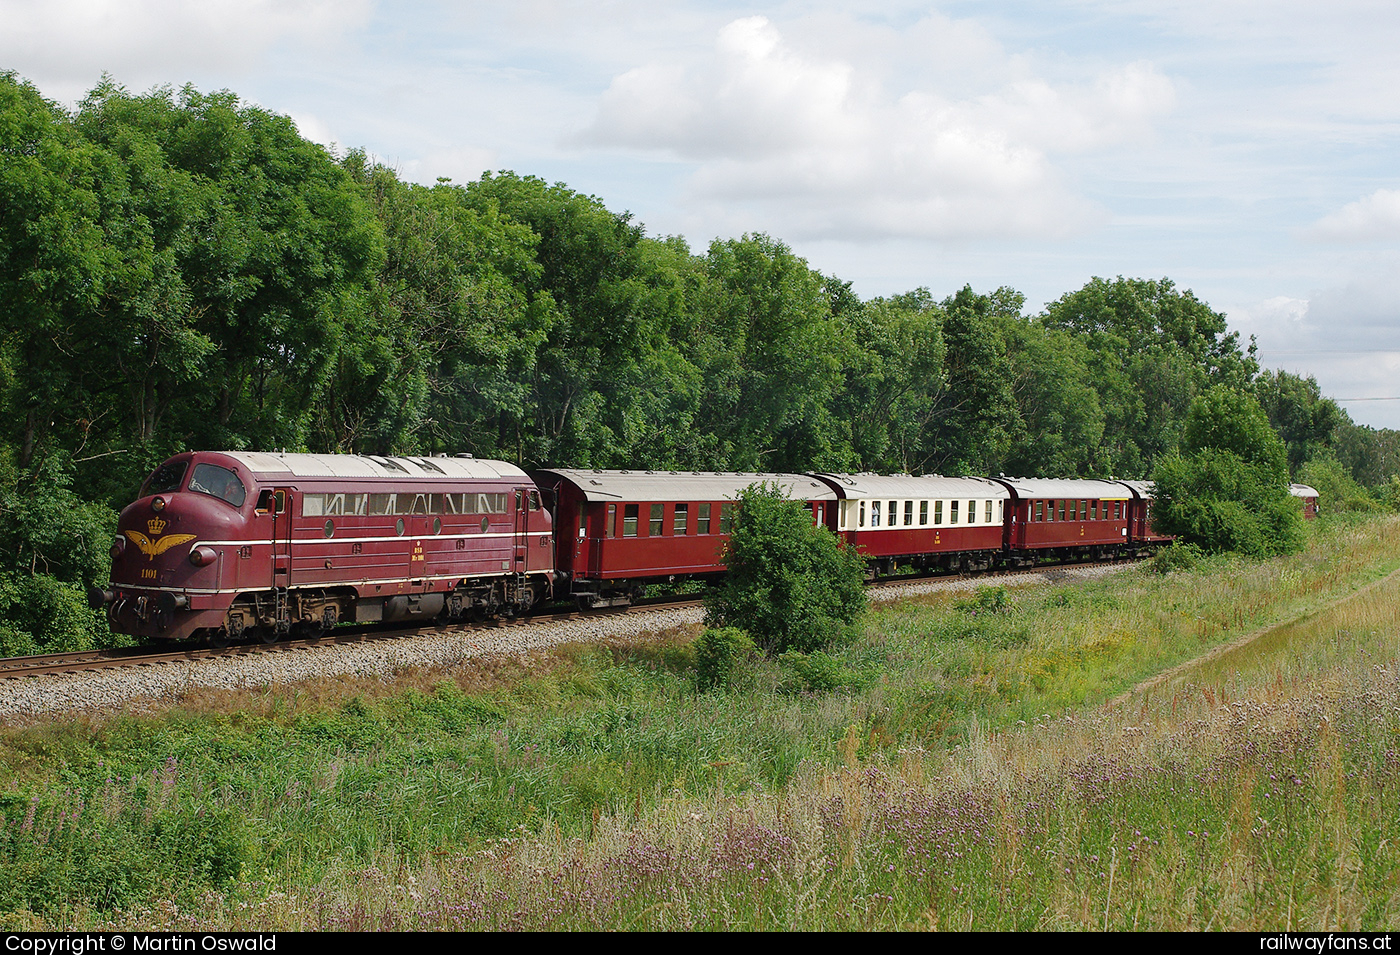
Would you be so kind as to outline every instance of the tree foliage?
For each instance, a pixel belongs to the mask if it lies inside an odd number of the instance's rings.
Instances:
[[[1298,502],[1289,495],[1286,448],[1252,395],[1221,385],[1194,399],[1185,422],[1181,450],[1160,458],[1155,471],[1155,527],[1211,551],[1234,551],[1257,557],[1294,552],[1302,547],[1302,520]]]
[[[866,607],[863,559],[852,549],[845,547],[826,527],[817,527],[799,502],[787,500],[779,486],[761,482],[740,493],[739,512],[726,551],[727,576],[708,601],[707,616],[712,627],[736,627],[748,633],[759,646],[773,654],[791,650],[810,652],[850,639],[855,623]]]

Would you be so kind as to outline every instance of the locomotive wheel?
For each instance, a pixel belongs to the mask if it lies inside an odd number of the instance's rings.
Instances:
[[[270,645],[277,643],[280,638],[280,634],[276,628],[272,627],[257,628],[257,635],[263,644]]]
[[[228,647],[231,641],[228,633],[226,629],[221,628],[209,632],[208,642],[211,647],[215,649],[222,649]]]

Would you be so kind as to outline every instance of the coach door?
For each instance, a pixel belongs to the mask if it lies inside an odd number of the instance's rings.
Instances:
[[[273,519],[272,542],[272,583],[274,588],[285,588],[290,586],[291,548],[291,521],[292,490],[285,488],[275,488],[273,492],[273,498],[271,511]]]

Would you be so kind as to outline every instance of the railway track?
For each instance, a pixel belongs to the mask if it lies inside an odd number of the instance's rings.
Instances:
[[[404,640],[422,636],[479,631],[484,633],[515,627],[585,618],[594,619],[653,609],[677,609],[701,604],[700,600],[651,602],[628,607],[605,608],[585,614],[576,610],[472,623],[391,628],[373,627],[338,628],[335,632],[318,636],[289,638],[272,644],[248,643],[219,648],[204,644],[193,644],[176,648],[137,647],[55,653],[0,659],[0,679],[17,679],[25,677],[155,665],[258,654],[295,652],[306,648]]]
[[[586,613],[574,610],[473,623],[403,627],[366,626],[337,628],[333,633],[316,636],[295,636],[271,644],[247,643],[218,648],[203,643],[164,648],[138,647],[53,653],[22,657],[0,658],[0,681],[27,677],[137,667],[262,654],[292,653],[309,648],[409,640],[420,636],[475,632],[487,633],[530,625],[585,619],[596,619],[660,609],[679,609],[703,605],[703,600],[687,598],[676,600],[654,600],[623,607],[604,608]],[[881,578],[867,585],[873,591],[930,581],[992,581],[1029,572],[1047,572],[1065,568],[1107,566],[1133,562],[1126,559],[1049,565],[1033,568],[1016,568],[964,574],[915,574]]]

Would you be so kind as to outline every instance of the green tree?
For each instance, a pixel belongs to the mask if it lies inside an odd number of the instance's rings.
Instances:
[[[1211,551],[1235,551],[1259,558],[1299,550],[1304,540],[1299,504],[1289,495],[1286,451],[1282,440],[1269,426],[1267,417],[1252,394],[1217,385],[1193,401],[1184,424],[1181,451],[1162,456],[1155,469],[1155,527]]]
[[[942,331],[946,352],[943,390],[937,395],[936,406],[925,434],[925,446],[934,452],[927,463],[927,469],[958,474],[995,473],[1022,429],[1012,388],[1012,371],[1002,327],[1006,319],[1019,317],[1025,296],[1007,287],[988,294],[974,293],[969,285],[942,302]]]
[[[1102,451],[1095,456],[1101,470],[1131,477],[1149,472],[1155,460],[1178,444],[1182,424],[1194,397],[1215,384],[1240,389],[1248,388],[1258,369],[1251,346],[1247,352],[1241,350],[1238,333],[1228,333],[1225,315],[1213,310],[1190,291],[1178,291],[1171,280],[1125,279],[1121,276],[1111,282],[1100,278],[1050,304],[1041,319],[1048,327],[1065,329],[1085,342],[1092,357],[1091,372],[1105,417]]]
[[[705,277],[694,340],[697,363],[703,372],[703,393],[695,427],[714,438],[716,465],[749,472],[846,468],[851,458],[848,426],[832,413],[853,349],[849,327],[833,313],[833,302],[850,303],[847,296],[781,243],[761,234],[713,242],[705,262]]]
[[[847,548],[826,528],[816,526],[801,503],[787,499],[780,486],[760,482],[740,494],[739,511],[726,552],[726,578],[707,603],[709,627],[736,627],[748,633],[760,647],[774,654],[792,650],[811,652],[853,638],[855,623],[866,607],[863,560],[853,549]]]
[[[937,452],[927,440],[946,381],[944,365],[946,350],[941,332],[942,313],[924,288],[909,294],[848,306],[841,315],[854,340],[853,357],[846,369],[844,386],[836,401],[836,414],[849,427],[858,469],[888,472],[919,473],[928,469]]]
[[[1272,426],[1285,442],[1290,470],[1296,473],[1303,464],[1314,457],[1327,454],[1333,446],[1337,430],[1348,417],[1335,402],[1322,396],[1315,378],[1298,376],[1287,372],[1270,370],[1262,373],[1254,384],[1254,391]]]

